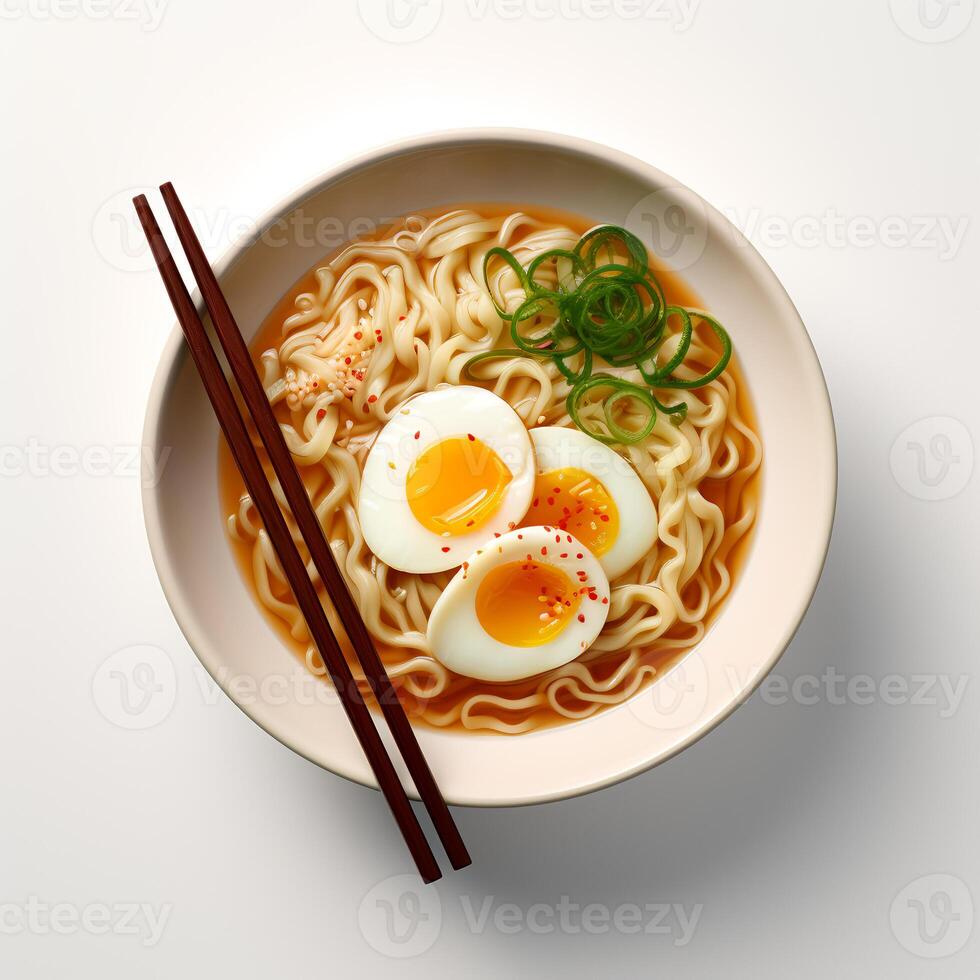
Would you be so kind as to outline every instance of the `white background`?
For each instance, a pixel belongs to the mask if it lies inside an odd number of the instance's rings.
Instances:
[[[0,713],[4,774],[0,860],[0,970],[4,977],[237,977],[406,976],[973,976],[980,946],[972,902],[980,899],[978,812],[977,560],[978,300],[980,189],[976,112],[980,35],[973,1],[764,2],[695,4],[565,0],[396,3],[319,2],[165,2],[101,0],[0,0],[2,299],[0,510],[4,628]],[[828,564],[809,616],[776,672],[796,693],[760,692],[710,736],[658,770],[585,799],[521,810],[457,812],[475,864],[419,895],[398,878],[411,867],[378,795],[314,768],[274,741],[207,685],[161,594],[144,539],[135,466],[147,391],[173,316],[127,222],[129,190],[174,179],[215,257],[281,196],[348,156],[409,134],[475,124],[525,126],[577,134],[633,153],[683,181],[729,215],[761,249],[801,310],[827,375],[840,437],[840,504]],[[141,696],[139,664],[154,670],[147,711],[126,713],[120,676]],[[158,935],[141,909],[125,924],[126,903],[146,904],[165,918]]]

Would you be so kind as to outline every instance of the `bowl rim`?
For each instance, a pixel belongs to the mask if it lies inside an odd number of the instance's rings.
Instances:
[[[823,544],[815,562],[800,571],[800,581],[807,583],[794,610],[786,612],[786,629],[744,689],[734,693],[724,709],[703,721],[669,748],[629,768],[561,791],[510,798],[495,796],[465,798],[446,793],[447,802],[460,806],[489,807],[534,805],[585,795],[627,780],[669,760],[714,730],[754,693],[782,657],[797,632],[812,601],[827,558],[835,516],[838,486],[838,449],[832,405],[826,379],[811,338],[794,303],[770,266],[748,239],[721,212],[681,181],[629,153],[580,137],[534,129],[503,127],[475,127],[434,131],[382,144],[341,162],[314,177],[270,207],[248,233],[230,246],[212,266],[219,281],[279,219],[331,185],[365,168],[416,150],[437,150],[489,144],[563,151],[626,171],[652,185],[682,188],[701,204],[709,235],[723,233],[737,242],[759,285],[779,299],[793,316],[812,357],[811,365],[823,391],[822,412],[811,421],[820,430],[829,450],[826,485],[821,496],[823,510],[812,515],[813,526]],[[141,495],[144,523],[151,555],[164,595],[179,627],[200,664],[240,710],[281,744],[327,771],[373,789],[379,789],[373,779],[362,779],[357,773],[327,764],[292,742],[288,733],[258,716],[238,700],[207,663],[201,651],[213,645],[186,610],[177,572],[165,544],[158,486],[142,486]],[[184,340],[180,326],[175,322],[162,348],[149,391],[142,436],[143,452],[156,453],[164,407],[178,374]],[[203,316],[205,309],[196,289],[192,296]],[[413,789],[408,794],[418,800]]]

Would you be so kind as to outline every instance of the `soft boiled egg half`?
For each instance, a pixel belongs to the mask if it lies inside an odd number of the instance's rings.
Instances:
[[[487,390],[471,386],[444,386],[409,399],[380,432],[365,461],[358,501],[358,517],[367,546],[382,561],[396,569],[413,573],[436,572],[460,566],[477,548],[520,524],[531,502],[535,478],[534,456],[528,430],[508,403]]]
[[[605,623],[609,608],[609,585],[599,561],[570,533],[551,526],[516,529],[488,542],[465,562],[433,606],[428,625],[428,641],[432,654],[450,670],[463,675],[491,682],[515,681],[556,668],[580,656],[593,643]]]
[[[529,525],[551,525],[571,533],[596,556],[609,579],[615,579],[651,551],[657,539],[657,513],[649,493],[630,463],[611,449],[580,430],[563,427],[539,427],[530,430],[536,459],[536,482],[531,506],[523,521]]]

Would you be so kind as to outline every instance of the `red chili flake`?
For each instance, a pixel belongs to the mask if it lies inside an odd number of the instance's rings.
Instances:
[[[608,597],[603,597],[602,602],[602,604],[608,604]]]
[[[501,537],[501,533],[499,532],[494,532],[494,537],[497,538]]]
[[[345,364],[349,365],[351,362],[351,358],[349,357],[345,357]]]
[[[593,592],[589,594],[589,596],[590,600],[594,601],[598,598],[597,594]]]
[[[369,403],[373,403],[377,401],[377,395],[372,394],[368,397],[368,401]]]
[[[553,494],[557,496],[558,494],[559,496],[561,492],[560,488],[556,488],[553,490]]]
[[[474,520],[469,520],[466,525],[468,527],[473,526],[475,522]]]
[[[475,441],[475,436],[472,434],[470,434],[468,432],[467,437],[470,442]]]
[[[541,548],[541,552],[542,556],[546,556],[548,552],[547,551],[547,547],[544,546]]]
[[[538,507],[539,503],[539,498],[535,498],[532,503],[532,507]]]
[[[551,506],[554,504],[554,498],[552,497],[548,497],[547,500],[548,505]]]
[[[363,337],[363,333],[360,331],[356,331],[353,336],[355,337],[353,338],[360,341]]]
[[[559,555],[559,557],[563,559],[567,559],[568,557],[568,552],[564,552]]]
[[[570,542],[572,542],[572,536],[568,535],[567,537],[567,541]]]
[[[509,530],[513,530],[516,526],[516,522],[510,521],[512,522],[508,522],[508,528]]]
[[[417,440],[420,438],[420,431],[416,431],[414,435],[414,439]]]
[[[584,614],[580,614],[576,617],[580,623],[584,623],[585,622],[585,618]]]
[[[517,537],[518,540],[523,540],[523,536],[522,534],[518,534]]]
[[[561,535],[559,534],[557,534],[555,539],[557,544],[558,542],[560,545],[561,539]]]
[[[584,558],[584,554],[582,553],[578,553],[577,552],[576,557],[578,560],[582,560]]]
[[[602,515],[599,515],[601,521],[607,522],[610,520],[609,516],[605,514],[600,514]]]
[[[441,549],[443,553],[448,553],[450,550],[450,548],[445,546]]]
[[[399,321],[401,321],[405,320],[405,316],[403,315],[402,315],[398,317]]]
[[[317,421],[321,421],[325,417],[326,413],[326,409],[319,409],[316,417]]]

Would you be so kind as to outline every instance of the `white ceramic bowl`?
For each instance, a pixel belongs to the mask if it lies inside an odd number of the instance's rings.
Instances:
[[[643,162],[591,142],[529,131],[478,130],[424,136],[377,150],[334,169],[277,205],[255,236],[235,246],[217,266],[221,285],[247,339],[294,281],[330,248],[310,241],[320,220],[325,234],[432,206],[477,201],[527,202],[576,212],[590,219],[628,225],[677,268],[731,332],[754,399],[766,452],[760,514],[749,556],[725,607],[699,647],[646,693],[590,719],[514,738],[419,730],[420,742],[447,800],[457,804],[494,806],[546,802],[607,786],[665,761],[713,728],[746,698],[775,664],[796,630],[814,592],[829,541],[836,494],[836,452],[832,414],[822,373],[807,333],[790,300],[763,259],[724,217],[680,184]],[[163,353],[149,399],[144,442],[155,459],[166,446],[172,451],[160,482],[144,491],[145,522],[156,567],[174,615],[205,668],[254,721],[286,745],[330,771],[375,786],[371,772],[327,684],[310,684],[306,669],[272,629],[243,582],[226,539],[216,486],[217,426],[176,326]]]

